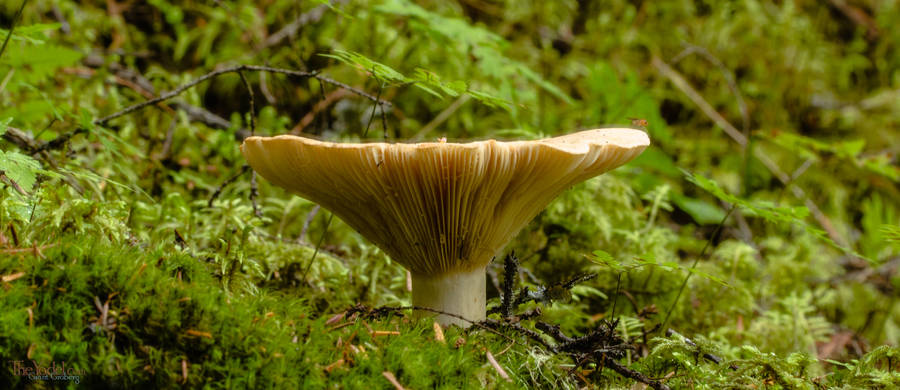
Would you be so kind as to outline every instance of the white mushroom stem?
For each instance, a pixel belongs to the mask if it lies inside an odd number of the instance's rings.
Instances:
[[[465,328],[471,325],[470,321],[480,321],[485,319],[486,307],[486,285],[485,268],[479,267],[472,271],[442,274],[443,275],[412,275],[412,291],[413,305],[419,307],[425,307],[439,311],[456,315],[454,316],[424,311],[417,311],[417,315],[426,316],[436,315],[436,321],[443,326],[458,325]],[[456,317],[459,316],[467,320]]]

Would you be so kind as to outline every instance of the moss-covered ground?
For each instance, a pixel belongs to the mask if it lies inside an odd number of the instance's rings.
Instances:
[[[424,1],[146,1],[0,1],[0,288],[0,388],[503,388],[888,389],[900,387],[900,275],[900,130],[900,5],[895,1],[500,1],[496,0]],[[332,140],[532,139],[581,129],[615,125],[645,127],[654,144],[633,163],[569,189],[529,224],[506,249],[520,260],[509,267],[500,256],[488,268],[489,308],[500,307],[506,274],[530,299],[465,330],[455,327],[438,331],[429,318],[412,314],[405,270],[326,210],[269,184],[246,168],[238,146],[246,135],[296,133]],[[242,68],[209,78],[210,72],[238,65],[264,65],[279,69]],[[128,109],[168,91],[180,92],[154,104]],[[35,376],[37,369],[67,376]],[[285,71],[316,72],[302,77]]]

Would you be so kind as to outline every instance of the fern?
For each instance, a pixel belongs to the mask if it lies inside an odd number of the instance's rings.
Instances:
[[[768,222],[781,225],[790,225],[797,224],[810,234],[833,247],[846,253],[866,260],[873,264],[875,261],[858,253],[851,248],[840,245],[829,238],[824,230],[811,226],[803,220],[809,215],[809,210],[803,206],[786,207],[777,206],[770,202],[762,201],[753,201],[741,198],[727,193],[713,180],[683,170],[688,181],[705,190],[720,200],[734,205],[744,211],[744,215],[759,217]]]
[[[884,153],[868,157],[860,156],[866,145],[865,140],[860,139],[828,143],[800,135],[785,132],[781,132],[776,135],[761,133],[762,137],[803,158],[815,161],[820,161],[822,155],[832,155],[859,168],[888,178],[896,182],[900,181],[900,168],[891,164],[889,155]]]
[[[434,72],[420,68],[416,69],[412,77],[408,77],[391,67],[368,58],[358,53],[339,50],[335,50],[333,54],[322,54],[322,56],[332,58],[347,64],[355,66],[362,70],[370,73],[375,79],[384,84],[393,85],[411,84],[424,91],[438,98],[443,98],[445,95],[455,97],[465,93],[488,106],[510,109],[511,102],[481,91],[472,90],[465,82],[459,80],[449,81],[444,80]]]
[[[504,56],[501,52],[510,45],[500,36],[483,28],[472,26],[461,19],[442,16],[428,11],[421,7],[406,0],[389,0],[374,8],[378,11],[387,14],[411,18],[423,23],[428,32],[436,33],[449,42],[458,43],[464,46],[463,52],[469,53],[478,59],[477,66],[482,74],[501,80],[522,76],[568,104],[575,102],[565,92],[542,77],[524,64]]]

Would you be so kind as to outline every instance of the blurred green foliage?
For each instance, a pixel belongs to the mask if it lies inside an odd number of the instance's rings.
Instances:
[[[632,118],[645,119],[653,145],[633,163],[567,191],[544,211],[510,245],[524,262],[520,282],[531,287],[594,271],[599,276],[573,289],[571,298],[544,307],[543,319],[571,334],[587,333],[602,319],[619,318],[618,332],[639,347],[622,362],[675,388],[890,388],[898,386],[900,223],[900,28],[900,2],[867,0],[843,1],[563,1],[526,3],[500,0],[420,1],[348,1],[86,2],[31,0],[11,29],[20,2],[0,3],[0,39],[13,32],[0,58],[0,349],[0,387],[25,387],[29,380],[13,374],[6,361],[66,361],[88,371],[84,382],[96,386],[281,388],[391,386],[381,373],[388,370],[409,388],[629,387],[632,381],[600,367],[573,368],[572,360],[549,352],[516,333],[446,330],[446,344],[435,341],[430,322],[395,316],[327,321],[355,304],[400,306],[410,303],[404,270],[354,231],[313,204],[258,179],[260,217],[256,217],[250,198],[251,180],[235,139],[248,130],[252,114],[259,135],[295,131],[332,140],[360,140],[370,126],[369,138],[414,139],[535,138],[601,126],[628,126]],[[97,125],[93,121],[195,79],[221,66],[255,64],[317,72],[391,102],[374,108],[371,100],[313,79],[246,71],[257,111],[250,112],[250,94],[238,76],[230,73],[202,83],[170,101]],[[735,142],[653,63],[665,60],[717,112],[748,139],[746,148]],[[487,363],[484,351],[490,349],[513,380],[508,383]],[[787,184],[758,159],[769,157],[789,179]],[[188,110],[200,107],[223,119],[214,123]],[[370,329],[397,331],[400,335],[374,336]],[[654,328],[667,318],[673,334]],[[17,143],[22,133],[34,144]]]

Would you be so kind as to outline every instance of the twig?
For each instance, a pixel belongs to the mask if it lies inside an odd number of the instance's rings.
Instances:
[[[148,99],[154,96],[155,90],[151,82],[139,73],[130,69],[124,68],[117,63],[112,63],[107,65],[108,69],[113,72],[117,83],[129,87]],[[231,127],[231,123],[227,120],[203,108],[198,107],[179,101],[169,103],[169,109],[181,110],[186,113],[190,121],[202,123],[209,127],[219,129],[227,129]],[[97,55],[87,55],[81,63],[90,68],[99,68],[105,66],[103,59]],[[235,132],[236,141],[240,141],[249,136],[249,130],[241,128]]]
[[[237,72],[245,86],[247,90],[249,95],[250,106],[250,110],[249,117],[250,115],[251,136],[255,134],[256,127],[255,116],[255,95],[253,89],[251,85],[242,71]]]
[[[268,87],[267,82],[266,72],[259,72],[259,81],[260,89],[269,104],[277,104],[277,99],[271,92]]]
[[[472,97],[468,94],[463,94],[452,103],[429,122],[418,132],[411,138],[412,142],[420,141],[424,136],[442,124],[465,103]]]
[[[314,105],[312,109],[291,129],[290,134],[301,134],[307,126],[312,123],[318,114],[332,104],[340,99],[349,95],[348,91],[341,89],[337,89],[326,95]]]
[[[405,389],[399,382],[394,375],[394,374],[389,371],[385,371],[381,373],[395,388],[397,390],[405,390]]]
[[[829,3],[836,8],[855,24],[866,28],[867,36],[868,40],[874,40],[878,38],[880,34],[876,21],[864,11],[858,7],[849,4],[844,0],[829,0]]]
[[[667,78],[694,103],[728,135],[743,148],[747,147],[749,140],[723,117],[676,71],[658,57],[654,56],[651,61],[660,73]],[[830,220],[805,193],[801,188],[790,183],[790,176],[786,173],[767,155],[758,149],[754,149],[753,154],[775,177],[792,191],[796,197],[803,200],[805,205],[826,232],[831,239],[840,245],[846,247],[847,242],[834,227]]]
[[[623,376],[643,383],[651,387],[656,390],[668,390],[671,388],[657,380],[654,380],[639,372],[631,369],[625,366],[613,359],[606,359],[605,361],[606,365],[614,371]]]
[[[501,307],[500,311],[502,317],[507,318],[511,316],[512,312],[512,302],[514,298],[515,280],[518,273],[518,260],[513,251],[506,256],[504,264],[503,294],[501,297]]]
[[[379,89],[377,93],[375,101],[376,101],[376,104],[373,104],[373,106],[371,114],[364,133],[362,138],[366,137],[372,122],[376,109],[378,106],[377,102],[380,98],[381,94],[383,90],[384,84],[382,84],[384,83],[380,84]]]
[[[310,211],[307,215],[300,233],[296,240],[297,244],[303,242],[304,238],[313,219],[316,215],[320,209],[320,207],[317,203]]]
[[[688,272],[679,288],[678,292],[663,321],[660,329],[665,329],[669,319],[677,304],[694,270],[700,259],[704,257],[706,252],[711,246],[712,241],[715,240],[731,213],[736,209],[736,205],[732,205],[715,229],[710,237],[706,242],[699,255],[694,260]]]
[[[742,129],[745,136],[749,137],[749,128],[750,124],[749,111],[741,93],[738,87],[732,72],[724,65],[724,63],[703,47],[687,43],[684,43],[685,49],[669,61],[673,64],[675,64],[688,55],[695,52],[717,67],[724,77],[729,88],[735,97],[742,119]]]
[[[1,58],[3,53],[4,53],[8,43],[10,40],[14,30],[16,23],[24,8],[28,1],[29,0],[23,0],[18,10],[12,19],[8,33],[0,49],[0,56]]]
[[[273,73],[283,74],[294,77],[311,77],[323,82],[330,84],[349,90],[374,102],[377,104],[391,106],[390,102],[381,99],[359,89],[314,72],[299,71],[274,67],[253,65],[238,65],[212,71],[157,97],[141,103],[135,104],[110,115],[94,120],[94,124],[103,125],[111,120],[130,113],[172,98],[199,84],[223,74],[244,71],[261,71]]]
[[[257,200],[259,195],[257,181],[257,175],[255,171],[251,171],[250,186],[250,191],[249,198],[254,211],[254,215],[260,218],[263,216]]]
[[[159,157],[159,161],[164,161],[168,159],[171,153],[174,137],[174,133],[176,128],[177,122],[177,117],[173,117],[171,121],[170,125],[165,137]]]
[[[512,380],[503,368],[502,368],[493,355],[488,349],[486,352],[486,357],[488,361],[491,365],[498,373],[500,377],[509,382],[512,382]]]
[[[318,253],[326,235],[327,235],[328,229],[332,220],[334,216],[334,213],[329,213],[329,216],[327,220],[322,234],[319,239],[312,255],[309,261],[309,263],[305,269],[301,279],[305,280],[308,273]]]
[[[243,165],[240,169],[238,173],[229,178],[219,186],[215,190],[210,198],[208,202],[208,207],[212,207],[214,202],[218,197],[227,185],[232,183],[249,170],[250,166],[248,165]]]
[[[262,48],[270,47],[281,43],[284,39],[295,36],[299,29],[307,24],[319,21],[328,9],[329,7],[323,4],[316,7],[302,14],[293,21],[271,35],[267,37],[263,43]]]
[[[0,181],[5,181],[23,196],[29,196],[28,192],[23,189],[18,183],[4,173],[6,172],[0,169]]]

